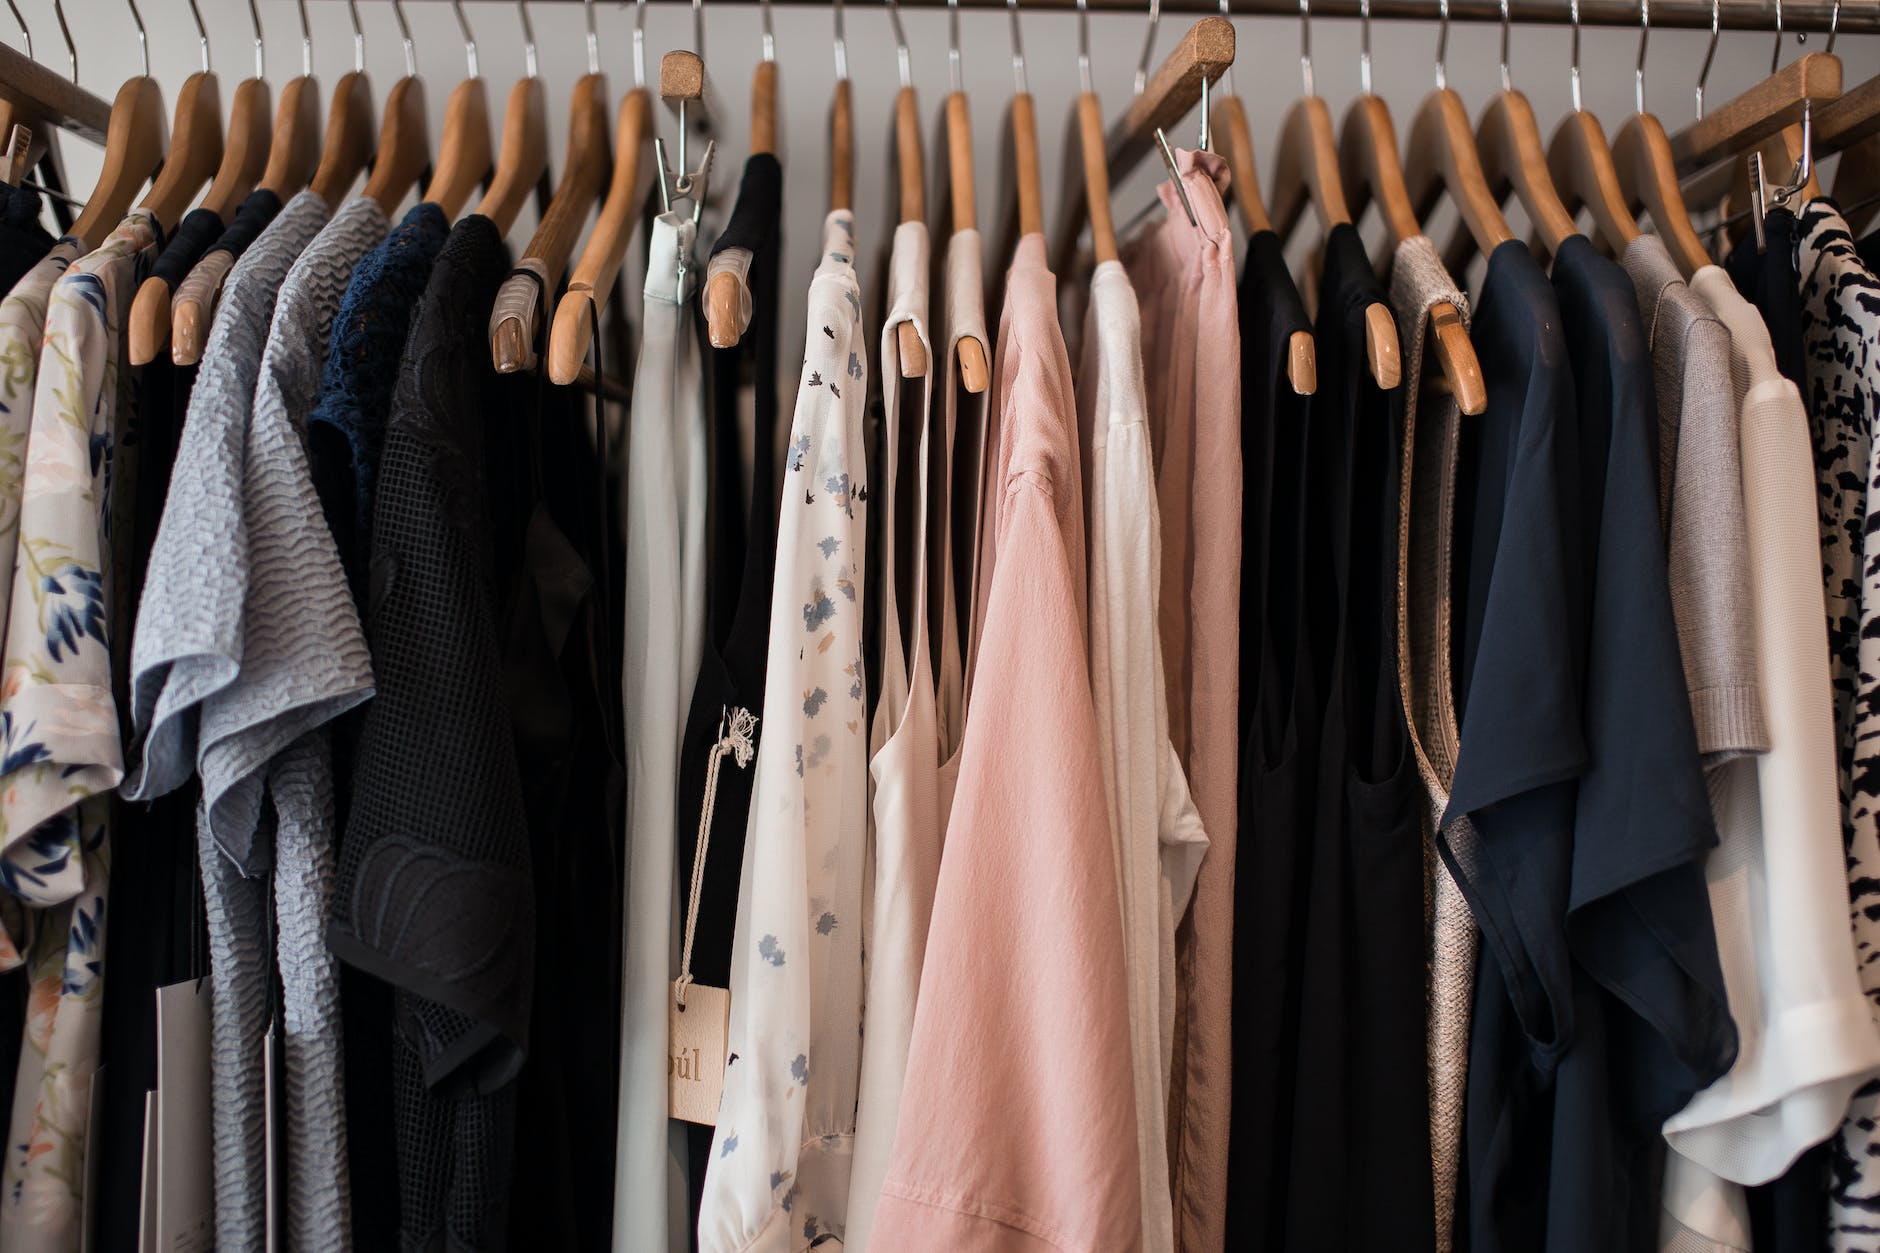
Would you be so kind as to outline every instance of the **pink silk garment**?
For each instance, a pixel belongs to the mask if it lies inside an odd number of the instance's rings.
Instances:
[[[1149,421],[1162,526],[1161,630],[1168,689],[1170,737],[1182,760],[1210,845],[1196,881],[1191,911],[1177,933],[1177,1015],[1169,1107],[1169,1138],[1177,1249],[1190,1253],[1218,1253],[1224,1244],[1231,1087],[1232,941],[1237,803],[1242,468],[1240,450],[1240,348],[1232,239],[1222,194],[1228,180],[1226,164],[1214,154],[1177,151],[1177,164],[1198,224],[1190,222],[1182,197],[1171,181],[1158,188],[1167,217],[1126,244],[1121,256],[1141,302]]]
[[[897,1134],[873,1232],[873,1248],[916,1253],[1137,1253],[1142,1226],[1121,914],[1084,631],[1083,511],[1072,382],[1041,235],[1021,238],[1011,267],[998,345],[991,444],[997,458],[985,483],[997,561],[989,566],[970,711],[920,983]]]

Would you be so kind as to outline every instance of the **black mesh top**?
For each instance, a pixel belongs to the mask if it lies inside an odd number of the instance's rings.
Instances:
[[[504,683],[498,614],[500,579],[491,542],[484,467],[486,427],[513,416],[487,348],[487,319],[510,259],[490,220],[471,214],[452,229],[412,321],[383,443],[373,521],[367,630],[378,688],[361,731],[330,940],[340,958],[391,983],[398,992],[393,1054],[402,1244],[407,1248],[485,1248],[501,1242],[513,1134],[514,1084],[528,1044],[535,919],[526,813]]]
[[[50,249],[54,241],[51,235],[40,223],[42,201],[39,192],[31,188],[0,183],[0,297],[4,296]]]

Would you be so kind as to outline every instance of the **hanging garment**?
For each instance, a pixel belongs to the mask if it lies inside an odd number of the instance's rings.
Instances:
[[[235,264],[284,208],[279,194],[267,189],[257,189],[246,197],[227,226],[175,286],[171,304],[192,302],[205,309],[213,309],[218,295]]]
[[[1293,391],[1286,373],[1290,337],[1311,328],[1275,233],[1266,230],[1251,235],[1239,287],[1242,395],[1241,448],[1248,487],[1241,525],[1242,549],[1240,669],[1249,678],[1241,693],[1239,815],[1252,873],[1234,881],[1233,1054],[1232,1126],[1265,1130],[1234,1137],[1228,1146],[1226,1240],[1231,1247],[1283,1248],[1287,1159],[1279,1129],[1290,1106],[1294,1063],[1289,1032],[1299,1004],[1294,935],[1301,834],[1306,824],[1321,705],[1312,686],[1316,673],[1308,662],[1313,641],[1303,629],[1302,605],[1308,573],[1305,563],[1308,402]],[[1153,326],[1163,312],[1145,292],[1145,320]]]
[[[1880,446],[1872,439],[1880,381],[1880,356],[1873,343],[1880,326],[1880,284],[1860,262],[1840,214],[1831,201],[1819,197],[1805,205],[1796,222],[1795,266],[1799,277],[1806,378],[1821,491],[1824,564],[1858,583],[1849,599],[1837,603],[1831,583],[1828,606],[1831,645],[1837,642],[1836,618],[1842,621],[1839,644],[1854,654],[1851,728],[1843,723],[1845,848],[1854,941],[1858,953],[1869,954],[1880,941],[1880,918],[1875,917],[1875,876],[1880,873],[1880,785],[1873,781],[1880,762],[1876,702],[1880,700],[1880,638],[1869,639],[1870,623],[1880,620],[1880,496]],[[1860,1249],[1872,1238],[1874,1208],[1880,1204],[1880,1169],[1871,1162],[1880,1146],[1880,1080],[1864,1085],[1851,1102],[1831,1160],[1830,1248]],[[1861,980],[1880,1023],[1880,970],[1863,960]],[[1829,514],[1837,502],[1845,511],[1833,543],[1829,538]],[[1839,493],[1830,492],[1829,470],[1842,472],[1833,482]]]
[[[695,980],[711,987],[729,986],[741,864],[753,783],[748,757],[724,756],[714,777],[709,761],[741,710],[756,720],[756,735],[763,735],[765,673],[777,532],[777,316],[781,270],[777,230],[781,209],[781,168],[775,156],[759,153],[747,159],[733,214],[714,245],[708,273],[731,267],[745,296],[738,347],[710,352],[712,418],[705,640],[681,746],[677,832],[680,883],[699,882],[690,970]],[[696,1230],[713,1135],[712,1127],[688,1123],[689,1229]],[[708,805],[711,817],[703,868],[696,865],[701,815]],[[750,456],[742,456],[741,412],[749,389]]]
[[[1468,903],[1436,844],[1436,831],[1449,800],[1459,743],[1454,681],[1451,589],[1461,412],[1453,393],[1426,392],[1422,383],[1432,305],[1448,303],[1468,326],[1470,306],[1426,236],[1409,236],[1397,246],[1392,265],[1390,299],[1405,350],[1401,471],[1395,544],[1402,588],[1396,598],[1397,684],[1426,800],[1423,842],[1429,898],[1427,1049],[1429,1062],[1430,1139],[1437,1253],[1448,1253],[1453,1245],[1478,936]]]
[[[347,1247],[350,1229],[350,1187],[341,1088],[343,1065],[337,959],[326,938],[336,887],[337,842],[325,724],[372,696],[371,666],[363,630],[314,487],[305,442],[305,420],[318,396],[319,374],[341,296],[354,266],[386,234],[387,220],[375,200],[348,200],[297,258],[282,284],[258,372],[245,445],[241,495],[246,538],[238,673],[202,706],[199,755],[205,828],[199,835],[213,965],[243,983],[232,999],[263,1001],[282,1042],[285,1153],[285,1228],[293,1242]],[[217,1240],[264,1229],[267,1174],[256,1107],[264,1080],[257,1032],[238,1043],[232,1032],[219,1040],[218,1069],[236,1068],[247,1103],[217,1107]]]
[[[191,398],[146,579],[131,650],[133,761],[123,789],[128,800],[146,800],[177,791],[197,768],[203,703],[232,684],[242,663],[245,590],[251,557],[242,485],[250,415],[277,297],[295,260],[328,220],[327,204],[315,193],[303,192],[276,218],[230,273]],[[225,1214],[238,1247],[252,1247],[263,1235],[244,1163],[258,1160],[262,1150],[262,1071],[255,1043],[265,1035],[269,1014],[267,953],[243,948],[212,954],[213,1106],[222,1113],[216,1125],[217,1179],[230,1181],[225,1204],[218,1191],[218,1234]]]
[[[628,803],[623,1012],[614,1246],[616,1253],[683,1253],[689,1244],[682,1216],[687,1210],[686,1131],[668,1120],[667,1020],[677,968],[676,855],[680,743],[702,652],[705,577],[706,445],[691,253],[696,227],[688,215],[667,212],[655,221],[644,291],[645,317],[629,435],[625,571],[624,704],[628,730]]]
[[[1170,182],[1157,188],[1167,215],[1162,223],[1124,248],[1124,261],[1154,333],[1144,357],[1164,549],[1161,607],[1171,733],[1211,845],[1196,882],[1191,916],[1178,934],[1177,1053],[1170,1099],[1172,1171],[1178,1248],[1201,1251],[1218,1247],[1223,1241],[1232,1074],[1231,1019],[1240,612],[1241,402],[1238,374],[1224,364],[1240,359],[1231,233],[1222,199],[1227,167],[1217,156],[1184,152],[1176,154],[1187,201]],[[1184,204],[1191,204],[1200,225],[1190,223]]]
[[[185,216],[165,244],[151,267],[149,277],[160,280],[164,286],[166,299],[172,297],[176,289],[193,267],[224,232],[226,224],[220,214],[205,208],[195,208]]]
[[[1753,759],[1728,763],[1712,782],[1721,840],[1708,865],[1720,954],[1741,1042],[1736,1066],[1666,1125],[1670,1144],[1660,1248],[1705,1253],[1756,1247],[1741,1184],[1763,1182],[1786,1168],[1799,1152],[1838,1128],[1851,1089],[1880,1061],[1880,1043],[1855,971],[1854,950],[1831,902],[1848,888],[1840,841],[1832,711],[1817,559],[1820,547],[1805,411],[1797,387],[1779,373],[1766,326],[1721,269],[1708,265],[1693,275],[1689,288],[1728,329],[1739,435],[1750,601],[1770,749]]]
[[[938,775],[939,755],[929,595],[939,547],[931,499],[936,443],[932,429],[933,355],[927,324],[929,241],[925,224],[913,221],[896,227],[889,273],[889,306],[881,331],[882,440],[880,477],[873,479],[879,560],[873,565],[882,663],[869,740],[872,820],[863,883],[863,949],[866,955],[865,1017],[845,1249],[867,1250],[893,1150],[944,834]],[[912,324],[931,366],[909,393],[902,392],[899,327]]]
[[[516,1077],[529,1045],[534,902],[528,832],[503,680],[497,575],[492,569],[484,449],[487,426],[514,419],[490,363],[484,327],[510,258],[492,221],[474,213],[458,221],[443,246],[412,322],[384,435],[372,529],[374,570],[397,571],[396,578],[375,581],[367,617],[379,692],[361,727],[330,945],[343,960],[393,985],[395,1023],[385,1048],[393,1078],[402,1247],[489,1249],[506,1234]]]
[[[23,902],[43,909],[25,952],[30,1009],[15,1082],[0,1204],[0,1244],[23,1250],[78,1250],[88,1208],[87,1164],[94,1077],[100,1061],[111,790],[123,776],[111,663],[111,641],[121,637],[112,531],[125,489],[113,476],[115,447],[132,401],[128,371],[119,370],[123,316],[163,234],[154,216],[140,208],[124,218],[98,249],[72,263],[49,294],[27,441],[6,649],[6,694],[0,712],[6,726],[5,887]]]
[[[1553,412],[1465,426],[1464,473],[1475,472],[1462,752],[1449,811],[1474,818],[1473,839],[1445,833],[1495,960],[1480,966],[1473,1031],[1468,1120],[1472,1249],[1639,1247],[1656,1238],[1663,1163],[1662,1122],[1733,1063],[1737,1038],[1727,1010],[1708,905],[1696,862],[1716,844],[1679,663],[1656,513],[1656,411],[1635,292],[1622,272],[1577,235],[1558,252],[1553,279],[1565,355],[1548,357],[1575,372]],[[1556,695],[1539,686],[1521,659],[1537,651],[1581,657],[1578,681]],[[1519,641],[1506,634],[1514,562],[1526,573],[1552,565],[1561,575],[1517,600],[1527,627]],[[1520,326],[1523,314],[1552,312],[1531,296],[1505,314],[1484,295],[1475,324]],[[1520,266],[1539,284],[1525,252],[1504,246],[1491,257],[1491,280]],[[1529,420],[1555,418],[1552,465],[1531,455],[1547,445]],[[1528,529],[1549,496],[1557,509],[1549,532]],[[1527,467],[1551,474],[1547,487],[1521,476]],[[1483,560],[1492,560],[1492,582],[1479,580]],[[1561,777],[1572,788],[1529,785]]]
[[[1118,261],[1101,263],[1092,277],[1077,396],[1089,538],[1089,650],[1093,704],[1120,890],[1144,1253],[1169,1253],[1174,1247],[1173,1215],[1168,1183],[1167,1102],[1174,1021],[1175,920],[1185,913],[1208,842],[1168,732],[1167,690],[1159,630],[1160,529],[1143,381],[1140,316],[1132,286]]]
[[[1853,696],[1858,667],[1860,522],[1864,511],[1865,486],[1853,466],[1865,464],[1870,435],[1861,424],[1846,424],[1831,415],[1818,416],[1811,406],[1810,429],[1816,451],[1821,534],[1819,560],[1824,581],[1844,841],[1850,837],[1847,803],[1852,745]],[[1794,213],[1777,207],[1765,219],[1766,248],[1759,248],[1752,235],[1741,242],[1722,265],[1739,291],[1761,314],[1781,373],[1807,394],[1800,283],[1797,271],[1797,225]],[[1748,1199],[1755,1246],[1762,1253],[1814,1253],[1827,1246],[1829,1174],[1833,1144],[1824,1144],[1804,1154],[1780,1179],[1750,1190]]]
[[[1022,236],[1009,272],[996,361],[991,425],[996,434],[996,503],[980,561],[987,588],[974,702],[936,893],[895,1147],[874,1232],[875,1247],[899,1250],[1046,1247],[1067,1251],[1140,1249],[1142,1224],[1133,1101],[1116,1099],[1132,1087],[1128,1003],[1117,879],[1084,641],[1084,536],[1074,402],[1043,237]],[[1050,734],[1039,734],[1039,712],[1049,710]],[[967,1023],[999,1025],[995,1032],[959,1029]]]
[[[869,501],[861,427],[868,380],[851,217],[841,210],[825,218],[822,258],[810,287],[805,355],[784,471],[765,694],[766,724],[759,738],[732,959],[729,1056],[699,1225],[699,1247],[707,1253],[800,1249],[843,1239],[851,1175],[860,1066],[863,979],[861,925],[867,813],[867,737],[862,632]],[[878,1247],[903,1248],[877,1236]]]
[[[930,569],[929,597],[940,613],[939,651],[934,666],[936,685],[936,732],[939,746],[942,828],[956,786],[965,720],[971,652],[976,637],[977,559],[984,508],[983,493],[989,388],[978,393],[967,392],[959,376],[960,346],[968,337],[989,348],[992,343],[986,328],[982,238],[976,230],[956,230],[948,240],[943,262],[941,398],[943,460],[936,463],[931,481],[930,527],[936,531],[941,549],[939,567]]]
[[[0,184],[0,298],[4,296],[51,251],[56,242],[41,224],[43,202],[39,192],[29,186]]]

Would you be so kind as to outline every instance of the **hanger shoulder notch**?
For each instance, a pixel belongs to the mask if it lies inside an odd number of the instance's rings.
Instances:
[[[388,93],[372,171],[363,194],[377,201],[388,215],[394,212],[408,190],[414,186],[430,162],[427,114],[422,80],[414,76],[407,76],[397,81]]]
[[[128,356],[132,366],[142,366],[155,359],[169,341],[171,332],[171,290],[162,278],[151,276],[140,285],[132,302],[128,323]]]

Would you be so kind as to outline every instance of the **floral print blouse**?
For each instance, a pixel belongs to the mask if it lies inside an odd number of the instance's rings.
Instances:
[[[123,776],[117,713],[111,685],[111,505],[114,444],[128,389],[118,370],[124,311],[162,233],[153,215],[139,208],[126,218],[97,250],[71,264],[49,295],[25,446],[0,704],[5,740],[0,782],[0,838],[6,887],[28,904],[47,908],[31,916],[23,957],[31,971],[29,1010],[0,1182],[0,1245],[10,1250],[77,1250],[80,1241],[91,1090],[100,1050],[109,792]],[[70,257],[63,241],[48,260]]]
[[[826,218],[822,260],[811,283],[804,363],[785,465],[765,698],[766,722],[759,744],[732,961],[729,1054],[699,1224],[699,1248],[709,1253],[839,1247],[845,1225],[860,1064],[862,965],[860,916],[868,799],[867,725],[862,635],[868,488],[862,428],[867,380],[851,216],[837,211]]]

